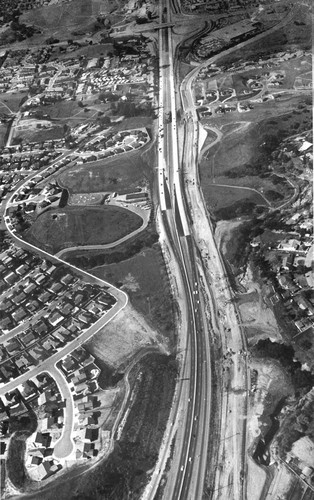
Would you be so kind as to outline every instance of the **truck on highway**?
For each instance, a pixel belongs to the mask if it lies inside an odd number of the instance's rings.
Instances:
[[[165,114],[165,117],[166,123],[171,123],[172,119],[172,115],[171,111],[167,111]]]

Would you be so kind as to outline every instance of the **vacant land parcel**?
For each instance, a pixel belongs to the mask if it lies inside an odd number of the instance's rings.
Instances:
[[[143,250],[137,255],[129,259],[120,262],[116,264],[105,265],[94,269],[92,273],[98,277],[108,281],[120,287],[127,292],[133,305],[151,323],[169,340],[169,347],[173,346],[175,341],[174,330],[174,305],[169,285],[167,273],[159,244],[155,243],[152,248],[147,248]]]
[[[125,190],[132,190],[140,185],[144,185],[152,182],[153,173],[139,153],[132,153],[125,157],[121,156],[110,160],[102,160],[82,165],[78,165],[65,171],[59,176],[58,180],[61,185],[69,190],[70,193],[86,193],[99,192],[100,188],[104,191],[121,193]]]

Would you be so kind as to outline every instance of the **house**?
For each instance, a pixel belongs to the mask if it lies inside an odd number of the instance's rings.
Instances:
[[[87,376],[86,373],[78,372],[80,373],[75,372],[74,375],[74,377],[72,379],[72,383],[75,385],[85,382],[87,380]]]
[[[27,312],[21,307],[20,306],[17,310],[12,313],[12,318],[18,323],[24,320],[27,316]]]
[[[97,302],[100,302],[98,303],[106,305],[110,304],[110,305],[115,303],[116,301],[116,299],[111,295],[107,293],[104,292],[97,296]]]
[[[68,355],[62,362],[62,367],[67,373],[71,373],[73,371],[77,368],[77,364],[74,359],[70,356]]]
[[[32,474],[32,475],[36,474],[36,479],[38,480],[42,480],[56,473],[61,467],[54,464],[55,463],[51,460],[47,461],[44,461],[36,468]]]
[[[10,417],[16,417],[20,415],[28,412],[28,410],[24,403],[21,401],[16,404],[12,406],[10,406],[9,413],[10,413]]]
[[[37,465],[41,464],[43,460],[42,457],[34,455],[31,460],[31,465]]]
[[[99,428],[87,428],[85,431],[85,433],[83,439],[84,442],[90,442],[95,441],[98,439],[99,435]]]
[[[70,274],[67,273],[67,274],[60,279],[60,282],[64,284],[64,285],[68,285],[74,281],[74,277]]]
[[[22,341],[25,346],[29,346],[30,344],[36,340],[36,339],[35,335],[31,332],[29,332],[20,337],[21,342]]]
[[[73,306],[69,303],[68,302],[64,304],[60,309],[61,313],[65,316],[69,315],[73,310]]]
[[[17,353],[20,350],[21,346],[17,339],[15,338],[11,338],[13,339],[10,339],[4,347],[5,347],[8,353],[8,354],[12,355]]]
[[[52,438],[51,437],[49,433],[47,433],[37,432],[34,440],[33,443],[35,447],[42,447],[47,448],[50,446]]]
[[[45,291],[38,295],[38,300],[44,304],[45,304],[51,300],[53,296],[51,292]]]
[[[89,458],[94,457],[98,455],[98,451],[95,447],[95,444],[93,443],[84,443],[83,452],[83,456],[87,458]]]
[[[0,304],[0,311],[6,311],[11,308],[13,307],[13,305],[11,301],[6,299],[4,299]]]
[[[56,270],[56,266],[55,265],[51,265],[49,269],[47,269],[46,273],[51,275],[54,270]]]
[[[75,305],[79,305],[82,304],[82,303],[84,299],[84,295],[82,293],[78,293],[74,298],[74,301]]]
[[[278,245],[278,249],[279,249],[290,252],[295,251],[300,247],[300,241],[299,241],[295,239],[290,239],[287,241],[283,241]]]
[[[37,391],[38,392],[36,387],[35,384],[29,381],[25,381],[25,382],[21,384],[18,388],[19,391],[23,398],[27,400],[37,395]]]
[[[0,328],[3,330],[9,330],[13,327],[12,320],[11,318],[7,316],[8,317],[0,317]]]
[[[55,326],[64,320],[64,317],[58,312],[54,312],[53,314],[49,316],[48,321],[52,326]]]
[[[34,331],[40,335],[45,335],[48,331],[48,326],[43,322],[37,322],[33,327]]]
[[[40,274],[35,278],[34,282],[35,281],[37,285],[42,285],[47,279],[45,275],[44,274]]]
[[[300,309],[304,311],[308,311],[308,313],[309,315],[313,315],[313,306],[310,301],[309,301],[304,297],[299,295],[295,297],[295,301],[298,305]]]
[[[58,330],[51,333],[51,336],[58,340],[62,343],[65,343],[66,341],[66,337],[61,329],[58,329]]]
[[[283,256],[282,263],[282,267],[284,270],[288,270],[292,267],[295,256],[293,253],[289,253],[291,254],[285,255]]]
[[[280,275],[278,278],[278,282],[281,287],[286,290],[288,290],[292,293],[294,293],[298,291],[299,289],[298,287],[293,281],[290,277],[284,275]]]
[[[35,346],[31,349],[28,350],[30,356],[36,361],[41,361],[47,358],[47,353],[41,345],[36,345],[38,346]]]
[[[60,292],[63,288],[63,285],[60,283],[54,282],[56,283],[54,283],[47,289],[51,292],[56,294]]]
[[[89,411],[89,410],[93,410],[93,402],[91,401],[86,401],[88,402],[84,402],[78,403],[77,407],[80,412]]]
[[[82,312],[84,313],[79,314],[77,318],[83,324],[89,324],[92,320],[92,318],[90,314],[86,313]]]
[[[33,292],[36,288],[36,285],[32,282],[31,282],[24,288],[24,292],[28,295]]]
[[[3,277],[3,280],[8,284],[11,286],[12,286],[17,282],[19,281],[20,277],[15,274],[14,272],[10,272],[10,273]]]
[[[49,338],[45,340],[42,344],[43,347],[47,352],[52,353],[60,344],[59,342],[50,337]]]
[[[31,362],[26,358],[24,354],[23,353],[20,357],[16,358],[15,359],[15,363],[18,369],[27,368],[31,365]]]
[[[20,265],[18,268],[17,267],[15,271],[20,275],[25,275],[28,271],[28,266],[24,264]]]

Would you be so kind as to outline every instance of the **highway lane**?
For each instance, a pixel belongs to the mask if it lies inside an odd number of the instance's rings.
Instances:
[[[175,247],[175,252],[180,264],[180,268],[185,284],[185,289],[189,319],[189,348],[186,353],[191,366],[190,377],[189,402],[186,412],[185,430],[183,441],[177,445],[181,447],[179,464],[177,472],[177,480],[172,486],[167,485],[167,497],[175,499],[192,498],[198,498],[202,491],[205,475],[208,439],[204,439],[208,433],[208,427],[210,407],[210,375],[208,371],[210,364],[210,354],[204,333],[208,329],[202,326],[206,321],[201,302],[198,297],[199,289],[199,277],[197,273],[193,245],[190,235],[188,212],[185,203],[181,174],[179,164],[176,113],[176,93],[175,88],[172,33],[167,27],[159,33],[160,69],[160,100],[159,129],[161,133],[158,141],[159,159],[159,190],[161,207],[166,207],[164,181],[168,178],[171,203],[171,208],[163,210],[163,218],[168,220],[166,226],[170,233],[171,242]],[[171,24],[169,3],[164,1],[163,6],[167,8],[167,22]],[[196,449],[200,450],[200,455],[196,456]],[[167,173],[162,176],[162,169]],[[194,480],[192,489],[191,483]]]

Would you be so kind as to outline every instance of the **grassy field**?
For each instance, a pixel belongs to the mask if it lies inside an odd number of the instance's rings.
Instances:
[[[247,175],[250,175],[250,167],[255,176],[258,170],[262,171],[262,167],[269,161],[271,153],[273,152],[282,140],[290,135],[298,133],[311,127],[311,117],[309,111],[311,104],[310,96],[291,99],[288,103],[283,103],[273,102],[271,115],[265,118],[268,108],[265,113],[257,113],[257,109],[254,114],[246,113],[245,119],[252,121],[252,125],[241,132],[227,135],[214,149],[209,151],[204,158],[201,164],[201,172],[208,177],[208,172],[212,180],[218,176],[222,175],[244,165],[247,167]]]
[[[121,2],[114,0],[72,0],[72,1],[43,7],[24,13],[20,18],[20,22],[33,25],[40,28],[46,38],[52,36],[58,39],[63,40],[68,38],[72,38],[73,34],[81,35],[88,34],[88,32],[93,30],[97,17],[101,14],[110,15],[111,22],[116,22],[121,19],[120,10]],[[36,39],[40,40],[41,36],[36,35]]]
[[[212,185],[203,190],[210,211],[214,214],[216,219],[226,219],[226,220],[242,216],[243,215],[252,215],[252,210],[255,205],[260,205],[265,206],[267,205],[264,199],[257,193],[243,189],[237,189],[229,187],[223,187]]]
[[[89,45],[67,53],[63,54],[52,53],[52,54],[49,60],[51,61],[56,59],[59,60],[67,59],[70,57],[78,57],[84,54],[88,58],[98,57],[102,55],[107,55],[108,52],[112,52],[112,44],[98,44],[96,45]]]
[[[98,277],[106,280],[120,287],[127,292],[134,307],[156,328],[164,334],[170,342],[170,346],[174,346],[175,339],[174,334],[173,302],[171,297],[168,279],[161,251],[159,245],[155,244],[153,248],[149,249],[145,249],[132,258],[121,262],[117,264],[106,265],[92,270],[92,273]]]
[[[137,215],[125,209],[119,207],[105,206],[103,207],[67,207],[63,209],[54,209],[45,212],[38,217],[31,227],[25,234],[26,238],[40,247],[46,249],[55,253],[62,249],[74,246],[91,245],[102,245],[114,242],[142,226],[142,219]]]
[[[36,129],[27,131],[27,130],[19,132],[18,134],[14,135],[13,143],[17,143],[19,141],[23,143],[34,142],[43,142],[47,140],[55,140],[60,139],[64,137],[64,131],[63,126],[54,126],[48,129]]]
[[[7,129],[7,125],[5,124],[1,124],[0,127],[0,147],[6,146],[5,145],[6,141]]]
[[[153,171],[142,158],[140,153],[133,153],[126,156],[123,155],[111,160],[103,160],[73,167],[60,174],[58,179],[62,186],[66,187],[71,193],[80,193],[99,192],[99,190],[108,191],[119,192],[125,189],[133,189],[143,183],[152,183]]]
[[[21,103],[22,100],[26,100],[27,96],[27,92],[17,92],[15,93],[6,93],[1,95],[1,106],[0,111],[7,113],[8,111],[6,107],[7,106],[14,113],[15,113],[19,110]]]
[[[241,131],[233,132],[232,116],[227,117],[230,122],[219,120],[219,125],[223,127],[224,132],[230,131],[222,140],[206,152],[200,163],[200,173],[201,183],[208,206],[218,219],[231,217],[233,209],[236,217],[249,214],[249,206],[247,202],[251,203],[252,207],[257,204],[267,205],[265,199],[256,192],[238,189],[242,186],[262,191],[265,197],[273,206],[292,196],[293,188],[284,179],[271,175],[268,166],[272,160],[271,155],[284,138],[311,128],[311,100],[310,96],[290,98],[287,102],[273,102],[271,111],[270,106],[262,107],[260,117],[257,110],[253,109],[253,114],[247,113],[247,119],[252,118],[252,123]],[[236,188],[220,187],[215,184],[224,184],[238,187]]]

